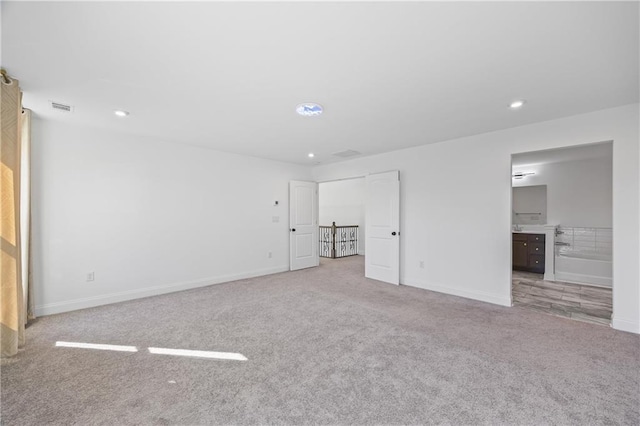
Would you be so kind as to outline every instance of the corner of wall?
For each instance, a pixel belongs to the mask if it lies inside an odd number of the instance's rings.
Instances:
[[[401,279],[401,284],[414,287],[469,299],[498,305],[508,307],[512,307],[511,296],[505,297],[503,295],[491,293],[475,291],[463,290],[448,286],[410,278]]]
[[[631,333],[640,334],[640,322],[636,322],[628,320],[622,319],[618,319],[613,317],[611,326],[615,329],[621,331],[629,332]]]

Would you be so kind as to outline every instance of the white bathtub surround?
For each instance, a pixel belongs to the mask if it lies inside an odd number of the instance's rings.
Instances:
[[[559,246],[556,252],[560,255],[595,258],[612,259],[613,233],[612,228],[590,227],[573,227],[560,225],[558,229],[560,233],[557,238],[557,241],[570,244],[566,246]]]
[[[543,279],[547,281],[556,281],[555,272],[555,258],[554,254],[556,225],[514,225],[512,229],[514,233],[541,234],[545,234],[545,271]]]
[[[613,232],[611,228],[594,228],[561,226],[557,229],[562,233],[557,237],[557,241],[568,244],[556,247],[555,255],[556,259],[556,280],[584,284],[608,287],[612,287],[613,266],[612,259]]]
[[[565,255],[560,255],[556,257],[556,269],[555,276],[557,281],[598,286],[612,288],[612,276],[613,264],[611,260],[603,257],[598,258],[596,255],[586,255],[576,254],[571,256]]]

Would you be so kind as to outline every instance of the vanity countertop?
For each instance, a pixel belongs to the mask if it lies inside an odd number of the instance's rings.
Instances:
[[[539,234],[543,234],[551,231],[555,231],[556,225],[519,225],[517,230],[515,228],[515,224],[512,228],[512,233],[518,233]]]

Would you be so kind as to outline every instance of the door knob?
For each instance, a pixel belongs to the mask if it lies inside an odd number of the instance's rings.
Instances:
[[[291,231],[294,232],[297,230],[294,228],[292,228]]]
[[[396,235],[396,234],[395,230],[394,232],[391,233],[393,237],[394,236]]]

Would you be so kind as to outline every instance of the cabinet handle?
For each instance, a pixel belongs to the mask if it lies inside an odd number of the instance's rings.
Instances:
[[[536,264],[540,263],[538,262],[540,261],[535,261]]]
[[[540,249],[536,247],[535,250],[538,251]]]
[[[527,246],[527,243],[523,243],[523,246]]]

